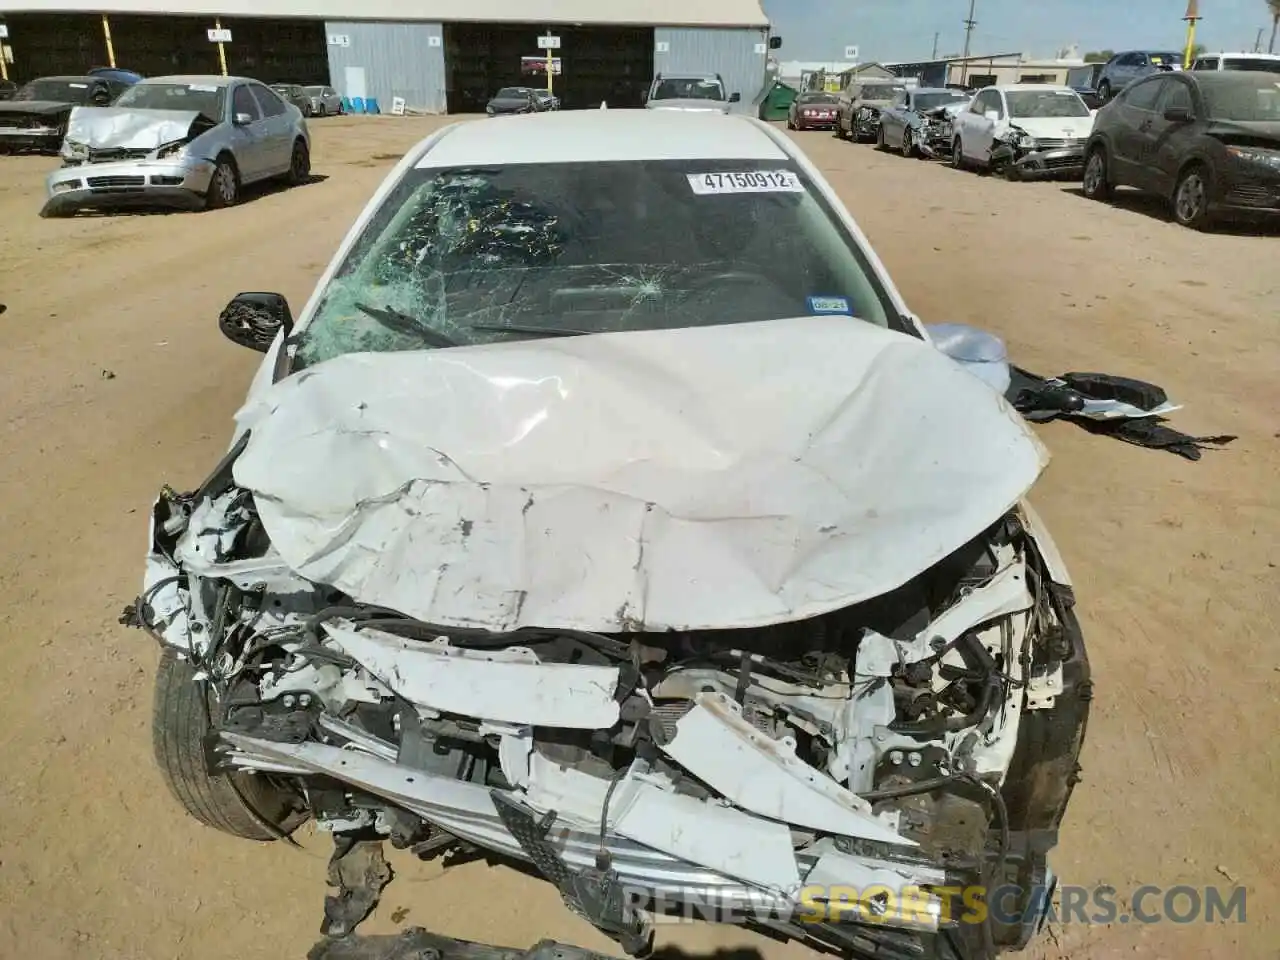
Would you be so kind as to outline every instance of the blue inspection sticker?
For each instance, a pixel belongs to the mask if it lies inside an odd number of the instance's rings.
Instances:
[[[808,310],[811,315],[852,315],[852,310],[847,298],[832,296],[811,296],[807,298]]]

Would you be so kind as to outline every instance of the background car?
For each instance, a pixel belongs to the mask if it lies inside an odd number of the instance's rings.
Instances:
[[[794,130],[820,129],[834,130],[837,120],[839,99],[838,94],[820,91],[808,91],[801,94],[795,98],[788,109],[787,127]]]
[[[535,96],[539,101],[542,110],[559,110],[561,103],[560,99],[550,92],[544,89],[536,88],[532,88]]]
[[[306,183],[310,172],[310,139],[302,112],[265,85],[247,78],[214,76],[173,76],[147,79],[126,89],[113,106],[103,109],[72,111],[62,149],[64,166],[49,175],[43,216],[66,216],[82,209],[102,209],[141,205],[161,205],[192,209],[225,207],[238,202],[244,185],[274,177],[284,177],[292,184]]]
[[[311,116],[338,115],[344,113],[343,99],[339,93],[332,87],[325,85],[311,85],[302,88],[305,95],[309,98],[311,106]]]
[[[1078,176],[1084,167],[1085,146],[1093,126],[1093,113],[1074,90],[1068,87],[1042,84],[1014,84],[989,87],[979,92],[970,104],[956,115],[953,125],[952,164],[958,168],[973,165],[987,169],[1001,168],[1012,178],[1037,175]]]
[[[105,78],[93,76],[59,76],[36,79],[16,90],[10,98],[0,103],[0,150],[30,150],[56,152],[63,141],[69,117],[75,107],[83,105],[104,106],[112,102],[128,85]]]
[[[1095,200],[1109,200],[1117,186],[1133,187],[1169,199],[1175,220],[1185,226],[1206,230],[1218,219],[1280,215],[1280,75],[1245,71],[1188,71],[1176,75],[1147,78],[1129,87],[1099,113],[1088,145],[1083,192]]]
[[[102,77],[126,85],[132,85],[144,79],[143,75],[135,71],[120,68],[98,66],[87,71],[87,75]]]
[[[1202,55],[1193,61],[1191,71],[1246,71],[1280,73],[1280,55],[1256,53],[1220,53]]]
[[[544,108],[543,101],[538,98],[534,90],[528,87],[505,87],[498,90],[486,105],[486,114],[493,116],[541,112]]]
[[[1182,54],[1166,51],[1129,51],[1116,54],[1106,63],[1097,78],[1097,91],[1103,102],[1108,101],[1128,84],[1153,73],[1180,70],[1184,59]]]
[[[740,101],[741,97],[739,92],[727,94],[723,80],[718,74],[708,75],[659,73],[651,84],[644,103],[646,109],[682,110],[689,112],[712,112],[728,114],[732,104]]]
[[[972,96],[964,91],[944,88],[916,88],[902,91],[880,115],[879,142],[882,147],[899,149],[908,158],[920,152],[930,157],[949,155],[954,115],[971,101]]]
[[[5,79],[0,81],[0,101],[10,100],[16,92],[18,87],[14,81]]]
[[[304,117],[310,117],[314,110],[314,103],[312,97],[306,93],[302,85],[285,83],[271,84],[271,89],[280,95],[282,99],[296,107]]]
[[[842,139],[852,138],[857,141],[863,141],[877,139],[881,111],[891,105],[897,97],[909,88],[900,80],[875,79],[854,82],[841,92],[839,99],[836,133]]]

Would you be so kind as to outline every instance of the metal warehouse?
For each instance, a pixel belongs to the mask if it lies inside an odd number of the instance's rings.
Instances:
[[[21,82],[38,76],[78,74],[93,66],[116,66],[152,76],[176,73],[222,73],[249,76],[271,83],[330,84],[346,97],[374,98],[383,106],[401,98],[409,111],[468,112],[480,110],[495,90],[505,85],[545,86],[547,69],[564,107],[637,106],[655,71],[720,73],[728,90],[742,94],[739,109],[751,112],[764,91],[770,27],[758,0],[614,0],[604,4],[581,0],[116,0],[90,6],[58,0],[0,0],[2,54],[9,77]]]

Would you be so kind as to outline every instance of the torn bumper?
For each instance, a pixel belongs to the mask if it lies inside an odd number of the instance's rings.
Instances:
[[[141,160],[64,166],[49,175],[46,182],[48,196],[41,216],[69,214],[82,209],[100,209],[133,206],[169,206],[181,209],[201,209],[215,165],[209,160],[182,157],[171,160]]]
[[[1023,153],[1011,161],[1013,167],[1023,177],[1082,176],[1085,162],[1085,152],[1083,142],[1080,146],[1045,150],[1036,150]]]

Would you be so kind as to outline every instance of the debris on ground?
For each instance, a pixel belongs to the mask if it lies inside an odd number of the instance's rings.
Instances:
[[[324,941],[314,946],[307,956],[307,960],[615,960],[607,955],[551,940],[542,940],[528,950],[493,946],[431,934],[421,927],[413,927],[396,934],[361,936],[354,936],[341,940]]]
[[[325,936],[337,938],[345,937],[374,910],[379,900],[381,892],[393,877],[392,869],[384,858],[381,840],[364,840],[349,836],[335,835],[335,849],[328,866],[328,884],[339,889],[336,895],[326,896],[321,931]]]
[[[1167,426],[1166,414],[1180,409],[1158,385],[1136,379],[1097,373],[1067,373],[1049,379],[1011,365],[1011,380],[1005,396],[1025,418],[1033,422],[1046,422],[1060,418],[1072,419],[1091,432],[1108,435],[1127,442],[1153,449],[1164,449],[1193,461],[1199,460],[1205,448],[1222,446],[1238,438],[1234,435],[1191,436]]]

